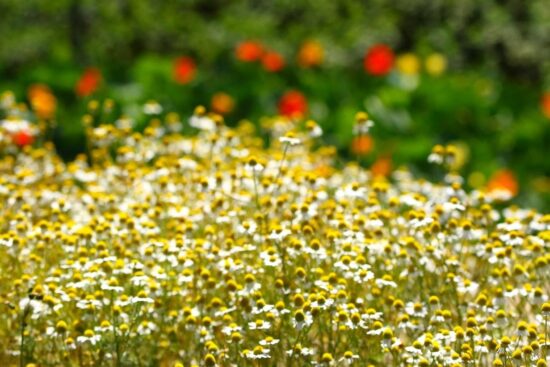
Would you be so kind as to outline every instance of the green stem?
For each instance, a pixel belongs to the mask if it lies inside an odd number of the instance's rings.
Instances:
[[[280,162],[277,175],[275,179],[275,183],[277,183],[278,179],[279,179],[282,172],[283,165],[285,160],[289,145],[289,143],[285,143],[285,145],[283,151],[283,155]]]
[[[254,183],[255,199],[256,205],[258,210],[260,210],[259,195],[258,191],[257,182],[256,172],[254,168],[253,169],[253,179]]]
[[[20,336],[21,340],[20,345],[20,367],[24,367],[25,365],[25,352],[24,348],[25,338],[25,317],[23,313],[20,328]]]

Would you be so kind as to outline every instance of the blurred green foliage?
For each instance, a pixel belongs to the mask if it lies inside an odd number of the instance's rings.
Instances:
[[[539,103],[541,94],[550,84],[550,10],[547,0],[502,0],[474,1],[414,0],[399,2],[381,0],[297,1],[283,0],[267,1],[119,0],[115,1],[69,0],[37,1],[0,0],[0,12],[4,15],[0,27],[0,90],[11,89],[22,99],[32,83],[46,83],[58,98],[56,139],[58,149],[68,158],[82,150],[83,135],[80,120],[89,99],[76,97],[74,87],[85,67],[96,66],[102,71],[104,82],[94,98],[114,98],[118,103],[118,112],[141,122],[146,119],[141,106],[149,99],[155,99],[168,111],[178,111],[185,119],[197,104],[208,104],[214,94],[221,91],[233,96],[237,108],[225,118],[230,125],[245,117],[259,123],[262,116],[276,114],[279,97],[290,88],[300,90],[308,99],[310,116],[324,126],[326,142],[338,146],[343,156],[348,156],[354,115],[357,110],[366,109],[378,125],[372,130],[376,148],[363,161],[369,165],[381,156],[391,155],[395,166],[406,164],[426,174],[436,174],[425,160],[433,144],[453,142],[464,146],[469,158],[462,169],[466,177],[473,172],[480,172],[487,177],[500,168],[511,168],[519,178],[523,202],[539,207],[550,208],[549,121],[541,113]],[[384,78],[375,78],[364,73],[362,62],[366,49],[378,42],[386,43],[399,53],[414,52],[422,60],[434,51],[444,54],[449,62],[449,71],[440,77],[421,73],[412,83],[395,72]],[[284,56],[288,65],[279,73],[267,73],[260,65],[240,62],[234,58],[234,46],[245,39],[255,39]],[[316,68],[300,68],[294,60],[301,43],[309,39],[320,41],[325,53],[324,63]],[[197,61],[197,75],[188,85],[178,85],[173,78],[173,62],[179,55],[189,55]]]
[[[371,0],[367,1],[345,0],[330,1],[254,0],[205,0],[127,0],[105,1],[83,0],[25,0],[1,0],[0,7],[3,17],[0,27],[2,38],[0,45],[0,57],[2,68],[12,70],[53,60],[86,64],[107,65],[118,71],[117,75],[124,76],[129,63],[144,53],[180,54],[191,53],[207,65],[213,64],[240,39],[253,37],[260,39],[271,47],[288,56],[292,54],[296,42],[313,36],[327,46],[328,64],[346,64],[361,57],[367,47],[375,42],[385,42],[400,50],[415,50],[422,53],[437,50],[445,53],[456,66],[478,64],[536,81],[546,78],[547,84],[550,67],[550,8],[547,0],[522,1],[518,0],[415,0],[401,1]]]

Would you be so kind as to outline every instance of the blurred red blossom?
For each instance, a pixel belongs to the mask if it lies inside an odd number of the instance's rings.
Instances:
[[[264,52],[262,44],[256,41],[248,40],[249,41],[244,41],[238,44],[235,50],[235,53],[238,60],[245,62],[252,62],[260,60]]]
[[[295,90],[292,90],[285,93],[281,98],[278,105],[279,114],[285,116],[292,118],[299,118],[304,116],[308,109],[308,105],[306,97],[300,92]]]
[[[550,91],[548,91],[544,93],[541,99],[541,104],[540,102],[542,112],[545,116],[546,117],[550,119]]]
[[[283,69],[285,65],[285,61],[283,57],[279,53],[272,51],[268,51],[270,52],[265,53],[263,57],[262,58],[262,64],[265,70],[269,71],[270,72],[277,72]]]
[[[12,140],[14,144],[20,147],[26,146],[27,145],[31,145],[34,141],[34,136],[29,132],[25,130],[20,130],[12,135]]]
[[[392,50],[386,45],[382,44],[376,44],[369,49],[366,54],[364,58],[364,67],[366,72],[372,75],[377,76],[382,76],[388,74],[391,70],[393,66],[394,62],[394,54]]]
[[[174,63],[173,76],[175,81],[180,84],[186,84],[190,82],[194,79],[197,70],[195,62],[191,57],[183,56],[176,59]]]
[[[102,80],[102,76],[100,70],[94,67],[90,67],[85,70],[76,84],[75,89],[77,95],[82,97],[86,97],[92,94],[97,91]]]

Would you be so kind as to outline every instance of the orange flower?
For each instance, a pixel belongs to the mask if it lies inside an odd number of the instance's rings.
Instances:
[[[369,135],[360,135],[353,138],[351,145],[351,151],[355,154],[360,156],[365,155],[369,153],[373,150],[374,146],[374,142],[371,136]]]
[[[280,99],[278,107],[280,115],[286,116],[292,118],[300,118],[304,116],[307,111],[308,107],[307,101],[304,95],[298,91],[292,90],[285,93]]]
[[[28,97],[31,106],[34,111],[39,118],[44,119],[49,119],[53,118],[55,114],[57,101],[55,97],[51,91],[49,87],[43,84],[35,84],[30,86],[28,90]]]
[[[297,60],[299,65],[306,68],[312,67],[320,65],[323,61],[324,57],[324,50],[322,46],[319,42],[315,41],[307,41],[302,44],[298,53]]]
[[[24,130],[20,130],[12,135],[12,140],[14,144],[20,147],[26,146],[27,145],[31,145],[34,141],[34,136],[28,132]]]
[[[214,94],[211,100],[211,108],[213,111],[222,115],[225,115],[233,111],[234,107],[234,99],[229,95],[220,91],[219,93]]]
[[[262,62],[264,69],[270,72],[277,72],[283,69],[285,65],[285,61],[283,57],[279,53],[272,51],[268,51],[270,52],[265,53],[263,57],[262,58]]]
[[[192,81],[195,77],[197,68],[195,63],[193,59],[187,56],[183,56],[176,59],[174,63],[173,72],[173,77],[176,82],[180,84],[186,84]]]
[[[260,60],[264,52],[262,44],[256,41],[248,40],[250,41],[245,41],[238,44],[235,50],[235,53],[238,60],[245,62],[252,62]]]
[[[393,66],[394,62],[394,56],[393,52],[387,45],[381,44],[377,44],[370,48],[367,52],[364,58],[364,67],[367,72],[372,75],[377,76],[382,76],[388,74],[391,70]]]
[[[382,156],[375,161],[372,166],[371,169],[373,176],[377,177],[382,176],[386,177],[391,173],[392,169],[392,161],[391,157],[387,156]]]
[[[507,192],[511,197],[516,196],[519,190],[519,186],[516,178],[514,174],[511,170],[505,169],[501,169],[493,174],[489,181],[487,185],[487,192],[492,193],[499,191]]]
[[[318,176],[326,178],[330,177],[334,170],[333,169],[330,165],[324,164],[320,164],[322,165],[317,166],[315,172],[316,172]]]
[[[83,73],[77,83],[75,87],[76,94],[81,97],[86,97],[96,92],[100,85],[102,78],[100,70],[96,68],[87,68]]]
[[[549,91],[545,93],[544,93],[541,99],[541,109],[543,113],[545,116],[546,117],[550,119],[550,91]]]

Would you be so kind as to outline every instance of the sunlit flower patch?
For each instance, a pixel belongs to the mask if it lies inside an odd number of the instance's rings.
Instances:
[[[40,130],[28,121],[16,103],[2,105],[7,118],[1,122],[2,152],[0,163],[0,302],[1,365],[42,366],[382,366],[546,366],[549,361],[550,215],[527,209],[502,206],[494,188],[511,190],[511,177],[501,174],[486,191],[465,192],[461,177],[452,171],[457,149],[452,146],[436,146],[427,160],[440,168],[445,178],[440,182],[427,182],[402,169],[392,171],[391,157],[384,157],[368,168],[351,163],[337,165],[336,150],[321,144],[322,129],[314,122],[295,119],[307,109],[298,92],[289,92],[280,104],[283,115],[265,123],[269,146],[259,139],[248,121],[230,129],[221,116],[199,107],[187,119],[167,112],[154,100],[143,106],[154,116],[143,132],[132,132],[131,122],[121,116],[108,124],[85,115],[88,153],[66,163],[57,156],[53,143],[38,144]],[[354,134],[363,140],[377,126],[366,113],[357,113]],[[245,61],[256,59],[257,44],[246,44],[236,52]],[[179,135],[182,123],[195,130],[195,135]],[[25,131],[34,139],[13,138],[14,132]],[[227,105],[227,96],[218,95],[217,106]]]

